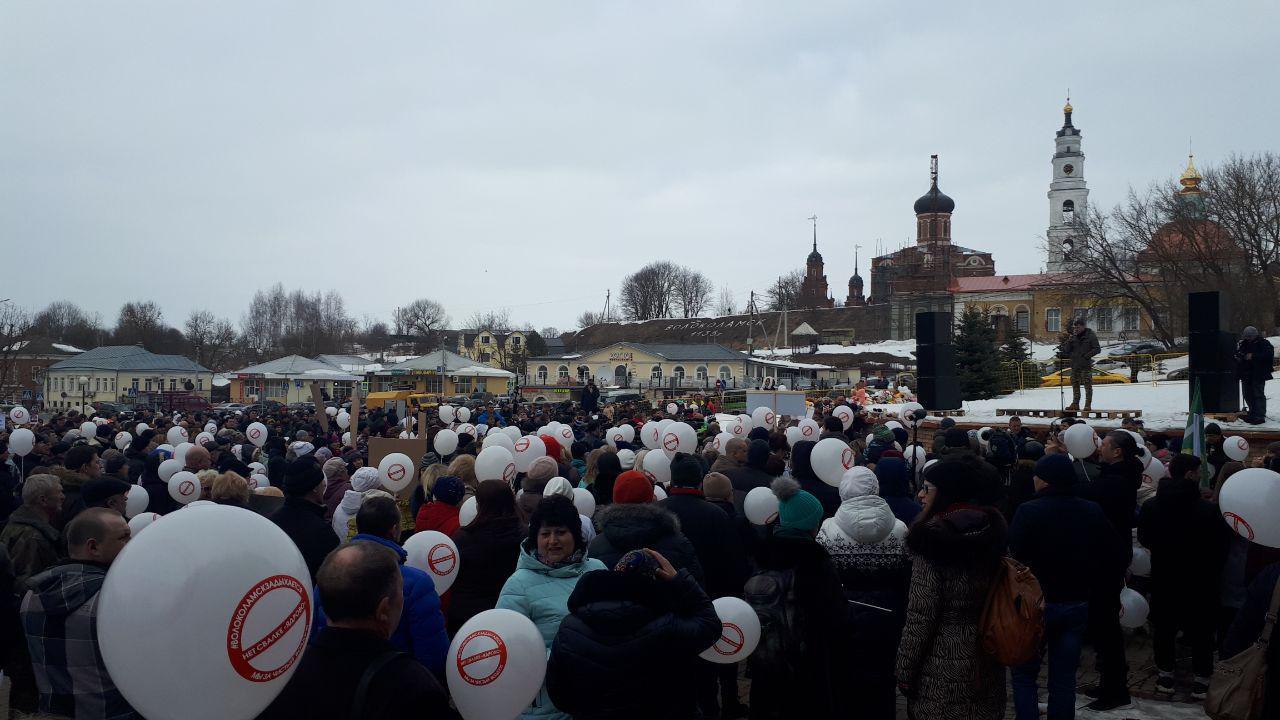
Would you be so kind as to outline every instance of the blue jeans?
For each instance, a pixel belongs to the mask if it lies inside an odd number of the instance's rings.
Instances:
[[[1083,639],[1088,621],[1088,602],[1074,602],[1070,603],[1045,603],[1045,641],[1048,653],[1048,720],[1069,720],[1074,718],[1076,695],[1076,679]],[[1039,720],[1037,681],[1042,660],[1037,657],[1012,669],[1012,682],[1016,720]]]

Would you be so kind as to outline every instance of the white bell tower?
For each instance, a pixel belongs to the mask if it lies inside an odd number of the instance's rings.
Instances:
[[[1066,260],[1072,246],[1078,246],[1077,236],[1082,235],[1087,209],[1088,191],[1084,173],[1084,158],[1080,131],[1072,125],[1072,107],[1069,100],[1064,107],[1064,126],[1056,132],[1055,153],[1052,159],[1053,176],[1048,193],[1049,207],[1048,249],[1047,268],[1048,272],[1057,272],[1065,270],[1069,264]]]

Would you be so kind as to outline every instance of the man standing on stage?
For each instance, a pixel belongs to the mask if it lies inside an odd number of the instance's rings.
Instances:
[[[1236,352],[1237,371],[1244,401],[1247,410],[1239,415],[1239,419],[1250,424],[1260,424],[1265,422],[1266,410],[1265,383],[1273,377],[1274,347],[1263,337],[1255,326],[1244,327]]]
[[[1071,337],[1060,347],[1060,355],[1070,360],[1073,401],[1065,410],[1071,412],[1080,410],[1080,391],[1082,382],[1085,388],[1084,412],[1091,410],[1093,389],[1092,382],[1093,359],[1101,350],[1096,333],[1087,327],[1083,318],[1078,317],[1073,321]]]

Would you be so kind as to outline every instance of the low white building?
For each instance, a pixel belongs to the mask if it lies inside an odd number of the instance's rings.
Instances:
[[[130,403],[149,402],[166,394],[187,394],[209,399],[213,377],[212,371],[183,356],[152,353],[139,346],[102,346],[56,363],[49,367],[44,384],[45,406],[54,410],[76,408],[95,402]]]
[[[328,363],[295,355],[291,355],[240,369],[230,374],[231,385],[230,394],[232,402],[249,403],[268,400],[287,404],[312,401],[310,386],[312,382],[318,382],[322,391],[331,399],[345,398],[351,394],[354,383],[359,382],[362,378]]]

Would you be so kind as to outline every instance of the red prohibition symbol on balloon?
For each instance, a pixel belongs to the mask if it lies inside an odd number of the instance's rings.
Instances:
[[[390,480],[398,482],[405,477],[406,470],[402,464],[394,464],[388,467],[387,475]]]
[[[514,479],[517,473],[514,463],[508,463],[502,473],[504,481],[510,482]]]
[[[227,634],[227,651],[231,665],[240,676],[252,682],[268,682],[284,674],[296,661],[305,647],[311,620],[310,606],[305,587],[297,579],[287,575],[276,575],[265,579],[249,590],[238,603],[230,621]],[[246,643],[243,634],[248,617],[263,598],[277,592],[295,592],[299,600],[289,613],[272,629],[256,642]],[[252,665],[251,661],[280,642],[298,622],[302,622],[302,630],[297,640],[297,646],[286,660],[275,668],[261,669]]]
[[[740,651],[744,644],[745,640],[744,635],[740,627],[733,623],[723,622],[721,637],[713,646],[714,650],[719,654],[725,656],[731,656]]]
[[[451,546],[441,543],[434,546],[429,550],[427,557],[428,565],[432,572],[439,576],[445,576],[452,572],[456,564],[456,555]]]
[[[193,494],[195,487],[191,481],[183,480],[178,487],[179,494],[185,497]]]
[[[811,426],[805,425],[801,430],[803,435],[807,437],[812,435],[813,430]]]
[[[841,460],[843,466],[846,470],[853,466],[853,453],[851,448],[846,447],[842,452],[842,458]]]
[[[260,436],[261,432],[258,428],[254,428],[250,430],[249,435],[251,439],[256,439]]]
[[[1249,523],[1235,513],[1229,511],[1222,514],[1224,518],[1232,527],[1235,532],[1251,542],[1254,539],[1255,535]]]
[[[456,656],[456,661],[460,677],[469,684],[475,686],[483,686],[489,684],[498,678],[504,670],[507,659],[507,649],[500,636],[489,630],[477,630],[469,635],[459,644]],[[487,665],[477,668],[471,666],[497,657],[497,663],[485,674],[480,674]]]
[[[663,439],[663,445],[665,449],[672,452],[676,451],[679,445],[679,437],[674,433],[667,433]]]
[[[514,443],[514,448],[517,452],[522,453],[528,449],[530,445],[530,439],[522,437]]]

